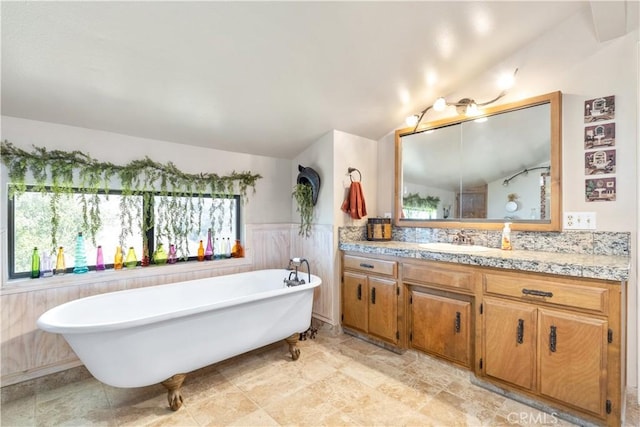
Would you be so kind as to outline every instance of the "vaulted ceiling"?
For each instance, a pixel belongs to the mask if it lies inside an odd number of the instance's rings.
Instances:
[[[610,26],[611,18],[625,12],[625,2],[554,2],[464,2],[460,1],[394,2],[2,2],[2,114],[187,144],[290,159],[327,131],[336,129],[376,140],[402,124],[404,118],[484,72],[574,13],[594,13],[594,32],[606,37],[620,27]]]

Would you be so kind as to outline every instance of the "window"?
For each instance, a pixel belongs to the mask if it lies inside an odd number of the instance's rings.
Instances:
[[[143,237],[142,224],[150,224],[150,229],[145,231],[151,255],[157,242],[164,243],[166,251],[171,242],[179,248],[178,255],[184,260],[196,259],[199,241],[203,240],[206,246],[207,230],[211,228],[215,238],[232,241],[240,238],[240,196],[222,197],[198,196],[173,198],[154,194],[131,196],[125,196],[113,190],[108,194],[98,194],[94,203],[89,199],[95,197],[77,192],[59,197],[55,207],[62,213],[60,222],[57,226],[59,239],[56,246],[63,246],[67,270],[71,272],[74,265],[76,236],[83,228],[83,209],[93,209],[92,214],[100,217],[101,227],[97,230],[94,242],[85,232],[85,253],[89,268],[94,270],[98,245],[102,246],[105,265],[112,267],[116,247],[122,243],[124,254],[132,246],[140,261],[143,251]],[[9,278],[29,277],[32,252],[36,246],[41,254],[51,255],[55,264],[56,249],[51,243],[53,193],[28,190],[9,199]],[[197,207],[202,214],[200,218],[192,218],[191,224],[180,224],[168,214],[177,205],[185,210],[189,205]],[[124,202],[130,204],[138,215],[124,219],[120,217],[120,204]],[[191,227],[185,242],[170,241],[186,227]],[[143,218],[143,212],[154,212],[150,218]]]

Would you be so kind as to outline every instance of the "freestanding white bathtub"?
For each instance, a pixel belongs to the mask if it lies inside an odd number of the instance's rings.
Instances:
[[[286,288],[284,279],[289,277],[290,271],[282,269],[256,271],[108,293],[71,301],[47,311],[37,321],[38,327],[45,331],[62,334],[85,366],[99,380],[114,387],[138,387],[161,383],[169,389],[169,405],[176,411],[183,402],[179,390],[186,373],[283,339],[287,339],[293,360],[298,359],[299,351],[295,346],[297,335],[310,327],[314,288],[320,285],[322,279],[311,274],[310,283]],[[300,272],[299,277],[308,281],[308,274]]]

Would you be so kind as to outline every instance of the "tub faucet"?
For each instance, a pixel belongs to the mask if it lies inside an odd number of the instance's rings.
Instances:
[[[290,272],[289,277],[284,279],[284,283],[285,283],[287,287],[296,286],[300,285],[305,284],[305,280],[298,277],[298,269],[301,265],[306,263],[308,274],[308,281],[311,282],[311,277],[309,264],[306,259],[296,258],[292,258],[289,262],[287,269],[291,269],[294,268],[294,270]]]

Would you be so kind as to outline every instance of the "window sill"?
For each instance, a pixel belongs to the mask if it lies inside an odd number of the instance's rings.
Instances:
[[[180,262],[176,264],[154,265],[132,269],[125,268],[118,270],[111,269],[99,272],[93,271],[81,274],[68,273],[45,278],[32,279],[28,278],[9,280],[5,282],[0,290],[0,296],[5,295],[72,286],[81,286],[104,282],[105,280],[114,280],[114,278],[126,280],[144,277],[164,276],[168,274],[241,267],[252,265],[252,260],[245,257],[201,262],[195,261]]]

